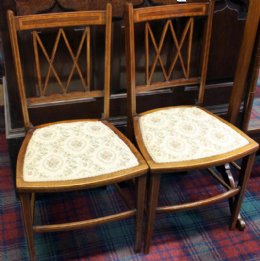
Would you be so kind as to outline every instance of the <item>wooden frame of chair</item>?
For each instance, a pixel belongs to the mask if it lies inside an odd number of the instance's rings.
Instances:
[[[130,217],[136,217],[136,227],[135,250],[140,252],[142,240],[142,236],[143,213],[145,194],[147,166],[141,155],[127,138],[115,128],[112,124],[108,122],[109,116],[110,77],[111,44],[112,22],[112,9],[111,4],[107,4],[106,10],[102,11],[90,11],[44,14],[21,16],[14,16],[13,11],[8,11],[8,20],[13,53],[24,122],[27,133],[19,153],[17,161],[16,180],[17,191],[21,202],[23,219],[31,260],[35,260],[36,255],[33,240],[33,232],[43,232],[80,229]],[[27,147],[35,131],[36,130],[63,122],[49,123],[34,127],[31,123],[28,108],[60,104],[77,101],[80,102],[99,97],[104,97],[104,111],[101,122],[111,129],[129,148],[136,158],[138,162],[137,166],[98,176],[64,181],[39,181],[28,182],[24,180],[23,176],[24,160]],[[39,192],[43,193],[80,190],[90,188],[108,185],[131,179],[136,179],[136,207],[130,209],[116,214],[89,220],[67,223],[51,225],[40,225],[35,226],[33,222],[35,194]],[[101,25],[105,27],[104,86],[103,90],[90,90],[90,25]],[[27,97],[26,92],[26,84],[24,80],[18,37],[19,31],[32,31],[33,44],[35,54],[36,76],[38,84],[38,97]],[[63,39],[71,57],[73,64],[66,85],[62,83],[58,74],[55,69],[53,62],[61,37]],[[59,28],[52,52],[51,56],[49,56],[38,34],[38,30],[47,29]],[[85,27],[76,55],[73,51],[65,34],[64,28],[71,27],[80,27]],[[82,91],[69,92],[68,89],[75,69],[84,87]],[[52,72],[62,93],[46,95],[51,71]],[[78,62],[79,55],[82,50],[83,42],[86,42],[86,79],[79,67]],[[39,49],[40,47],[49,66],[44,83],[42,80],[41,69],[39,58]],[[99,121],[97,120],[79,120],[83,122],[88,121]],[[67,123],[78,121],[76,120],[64,121]]]
[[[257,149],[259,145],[241,131],[229,123],[209,112],[208,113],[233,129],[248,141],[248,145],[243,147],[229,152],[214,156],[185,161],[161,163],[155,162],[149,153],[143,139],[140,127],[140,119],[141,117],[166,108],[159,108],[141,113],[137,113],[136,109],[137,97],[140,93],[165,88],[174,88],[178,86],[199,85],[197,105],[203,105],[210,42],[211,28],[214,6],[214,0],[210,0],[197,3],[176,4],[135,9],[131,4],[127,4],[125,20],[126,32],[126,44],[128,88],[128,125],[129,133],[132,134],[132,127],[134,130],[134,136],[137,144],[150,168],[147,210],[147,219],[145,237],[145,253],[149,253],[156,213],[167,212],[173,212],[181,210],[185,210],[208,205],[224,199],[229,199],[231,214],[231,219],[230,228],[233,229],[238,225],[240,229],[244,229],[244,223],[239,214],[241,205],[247,182],[249,178]],[[209,173],[213,175],[227,190],[227,191],[218,195],[198,201],[171,206],[166,206],[162,207],[158,206],[158,198],[160,186],[160,179],[162,175],[166,175],[171,173],[209,168]],[[192,44],[193,25],[195,17],[205,17],[205,21],[202,52],[201,59],[200,75],[197,77],[191,77],[189,73],[191,66],[190,59]],[[136,83],[135,54],[135,25],[142,22],[145,23],[145,48],[145,85],[139,85]],[[173,39],[176,46],[176,53],[170,65],[168,74],[160,57],[160,54],[167,30],[170,30]],[[177,39],[173,26],[172,19],[183,17],[188,20],[179,39]],[[164,26],[160,33],[158,45],[148,23],[156,20],[164,20]],[[169,77],[173,70],[177,59],[179,57],[184,76],[173,80]],[[152,83],[152,79],[156,63],[162,70],[165,81]],[[150,37],[155,50],[155,60],[149,68],[149,43],[148,36]],[[185,69],[184,60],[181,53],[182,44],[186,36],[188,36],[187,53],[187,66]],[[238,185],[235,185],[234,179],[230,170],[230,163],[240,170],[240,174]],[[233,161],[243,158],[241,168]],[[217,173],[213,168],[215,165],[218,171]],[[219,178],[220,173],[224,179]],[[182,108],[188,108],[188,106],[182,106]]]

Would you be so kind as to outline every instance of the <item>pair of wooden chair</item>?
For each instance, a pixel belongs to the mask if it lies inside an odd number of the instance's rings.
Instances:
[[[149,252],[156,212],[164,212],[182,210],[210,204],[229,197],[232,217],[230,227],[234,229],[239,219],[239,213],[246,186],[251,170],[258,145],[238,129],[230,124],[198,106],[182,106],[162,108],[137,114],[136,107],[139,93],[166,88],[170,88],[169,95],[176,86],[198,86],[199,99],[196,104],[203,105],[214,1],[202,1],[198,3],[180,4],[134,9],[131,4],[127,5],[125,15],[128,92],[128,126],[131,137],[133,126],[136,142],[143,155],[141,155],[132,143],[109,122],[112,15],[112,9],[109,3],[105,11],[91,11],[15,16],[12,11],[8,12],[9,27],[25,127],[27,132],[18,156],[16,186],[21,202],[25,232],[28,242],[30,256],[33,261],[36,255],[33,242],[33,233],[78,229],[84,228],[135,216],[136,220],[136,229],[135,250],[140,251],[142,247],[142,230],[146,191],[146,178],[149,178],[147,202],[147,217],[145,237],[145,253]],[[80,190],[112,184],[135,179],[136,193],[136,206],[129,210],[105,217],[60,224],[35,225],[33,221],[35,194],[55,192]],[[172,206],[157,207],[161,176],[206,167],[228,190],[220,195],[195,202]],[[39,107],[91,101],[103,99],[103,113],[100,120],[87,119],[62,121],[33,126],[29,116],[29,111]],[[91,53],[92,27],[104,27],[104,68],[99,70],[104,73],[103,88],[94,87],[91,78],[93,57]],[[28,90],[22,66],[29,66],[22,52],[23,34],[30,37],[35,59],[34,69],[36,77],[32,81],[36,81],[35,90]],[[138,84],[136,65],[136,41],[135,26],[143,26],[144,38],[144,55],[145,81]],[[202,36],[203,42],[197,47],[201,52],[201,63],[194,62],[192,50],[195,24],[199,22],[197,38]],[[236,186],[229,169],[229,163],[242,158],[242,164],[240,178]],[[67,50],[66,54],[71,60],[71,69],[57,68],[56,59],[63,59],[66,52],[59,53],[60,45]],[[45,34],[54,38],[54,45],[50,47],[44,39]],[[217,170],[225,177],[227,183],[218,176]],[[159,38],[153,31],[160,31]],[[165,60],[170,69],[166,69]]]

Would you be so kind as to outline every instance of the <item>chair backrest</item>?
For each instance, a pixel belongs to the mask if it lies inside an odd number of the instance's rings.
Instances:
[[[24,122],[26,128],[30,128],[31,124],[28,109],[29,108],[68,103],[78,101],[92,100],[100,97],[104,98],[103,118],[107,119],[109,115],[110,77],[111,43],[112,11],[111,4],[107,4],[106,10],[100,11],[89,11],[57,13],[43,14],[20,16],[15,16],[12,11],[8,11],[8,22],[14,59]],[[104,68],[99,68],[103,75],[98,76],[103,79],[103,86],[93,87],[91,76],[93,68],[92,69],[93,54],[92,50],[94,46],[93,41],[93,30],[100,30],[101,27],[104,32],[105,37],[102,43],[104,50],[102,54],[104,57]],[[24,36],[30,44],[35,61],[29,63],[23,51],[24,45]],[[24,74],[25,70],[26,65],[26,72],[33,72],[33,77],[27,80]],[[27,82],[34,82],[34,91],[27,87]]]
[[[214,0],[203,0],[197,3],[175,3],[175,4],[133,9],[132,5],[128,4],[126,10],[125,22],[126,30],[126,45],[128,85],[128,96],[130,100],[129,112],[130,116],[136,115],[136,96],[140,93],[166,88],[193,85],[198,85],[199,87],[197,103],[202,106],[204,97],[211,32],[212,20],[214,5]],[[136,57],[136,40],[141,41],[143,37],[143,57],[140,58],[141,51],[138,50],[139,57]],[[143,26],[143,35],[135,35],[139,30],[134,30],[138,26]],[[195,44],[194,37],[203,39]],[[140,71],[144,71],[142,75],[144,79],[140,81]],[[145,65],[139,65],[143,59]],[[195,55],[200,61],[194,60]],[[196,54],[200,48],[200,55]]]

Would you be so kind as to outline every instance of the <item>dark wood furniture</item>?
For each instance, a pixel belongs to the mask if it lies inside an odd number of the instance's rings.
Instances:
[[[145,198],[147,166],[141,155],[126,137],[122,134],[108,121],[110,112],[110,84],[111,50],[112,10],[111,4],[107,4],[106,11],[87,11],[16,16],[10,10],[8,14],[9,28],[23,116],[26,135],[21,147],[17,160],[16,181],[17,190],[21,203],[23,219],[31,260],[35,260],[36,256],[33,240],[33,232],[67,231],[74,229],[81,229],[131,217],[136,217],[136,228],[135,251],[141,251],[144,202]],[[122,210],[118,213],[83,221],[77,221],[58,224],[34,224],[34,206],[36,194],[40,193],[67,192],[105,186],[132,179],[135,179],[136,193],[136,206],[127,205],[130,209]],[[92,119],[72,120],[55,122],[34,126],[31,114],[35,109],[48,106],[53,107],[76,102],[84,103],[84,114],[92,103],[98,103],[101,108],[102,116],[101,120]],[[103,52],[99,53],[99,59],[104,62],[99,65],[98,76],[101,80],[95,85],[91,76],[92,62],[96,58],[96,54],[92,52],[93,43],[93,27],[105,38],[99,35],[100,43],[103,47]],[[24,43],[32,43],[31,53],[34,58],[34,63],[27,59],[23,52]],[[64,75],[65,68],[59,66],[62,59],[71,61],[69,68],[68,75]],[[25,79],[30,79],[31,85],[26,84]],[[29,71],[36,73],[28,75]]]
[[[247,17],[241,46],[234,81],[234,85],[232,91],[231,100],[228,115],[231,123],[242,125],[242,129],[259,142],[260,140],[260,124],[258,129],[250,130],[248,127],[255,93],[256,89],[256,83],[259,76],[260,54],[260,39],[259,26],[260,8],[259,1],[255,0],[251,0],[249,4],[248,14]],[[241,120],[239,116],[240,109],[242,100],[244,103],[244,109],[243,107],[244,114]]]
[[[212,21],[213,16],[214,0],[205,0],[198,3],[183,4],[134,9],[132,5],[128,5],[125,22],[126,28],[126,39],[128,94],[128,105],[129,129],[133,128],[136,142],[150,168],[147,204],[147,219],[145,237],[145,253],[149,253],[156,213],[174,212],[209,205],[224,199],[229,199],[231,214],[230,229],[241,228],[241,219],[239,215],[242,201],[258,147],[257,143],[233,125],[204,109],[201,109],[198,105],[202,106],[204,101],[205,87]],[[193,202],[181,202],[174,205],[159,206],[158,202],[160,187],[161,176],[173,175],[179,172],[189,172],[197,169],[201,170],[206,169],[227,189],[216,195]],[[138,97],[143,93],[148,93],[160,89],[168,90],[168,95],[172,100],[176,89],[181,87],[194,86],[197,94],[196,106],[185,106],[158,107],[154,104],[150,104],[153,109],[143,111],[139,103]],[[242,159],[241,168],[234,164],[240,172],[237,186],[233,180],[230,166],[231,162]],[[138,49],[137,42],[142,42],[142,38],[144,43],[143,48]],[[139,60],[141,51],[143,52],[144,62]],[[139,31],[143,27],[143,36]],[[200,38],[200,45],[195,45]],[[219,176],[224,175],[224,180]],[[193,53],[197,54],[194,58]]]
[[[247,8],[248,0],[216,0],[213,23],[211,47],[209,55],[209,64],[208,68],[205,101],[205,105],[212,111],[216,112],[220,115],[225,116],[227,111],[227,103],[230,93],[242,35]],[[103,8],[108,1],[102,0],[95,1],[81,0],[74,1],[58,0],[44,0],[35,2],[31,0],[2,0],[0,3],[0,27],[2,35],[6,71],[4,84],[6,100],[5,110],[6,116],[6,132],[9,143],[10,153],[15,166],[16,156],[24,133],[21,110],[21,106],[18,95],[17,80],[14,74],[14,65],[10,45],[10,39],[7,27],[6,12],[9,8],[19,15],[43,13],[74,11]],[[123,131],[125,127],[127,110],[126,105],[125,55],[124,52],[124,33],[125,29],[122,22],[122,18],[126,1],[116,1],[112,0],[113,14],[112,54],[111,85],[111,121]],[[71,105],[67,104],[56,109],[57,114],[53,114],[49,108],[36,109],[32,116],[35,122],[39,124],[48,121],[56,120],[54,116],[58,114],[67,119],[83,117],[82,113],[83,109],[82,104]],[[144,94],[138,98],[141,100],[140,105],[144,110],[148,108],[150,104],[157,104],[159,107],[165,103],[171,104],[171,100],[163,90],[157,90],[152,96]],[[170,3],[176,3],[176,0],[131,0],[135,7],[159,5]],[[196,98],[193,88],[191,88],[186,90],[190,94],[183,96],[180,89],[175,97],[176,104],[187,103]],[[30,45],[23,50],[29,60],[33,62]],[[99,58],[97,58],[92,71],[92,75],[95,80],[95,73],[99,66]],[[99,107],[93,104],[92,109],[95,113],[99,113]],[[98,43],[95,47],[97,53],[99,48]],[[66,61],[63,61],[63,67],[67,66]],[[188,2],[195,2],[195,0],[188,0]]]

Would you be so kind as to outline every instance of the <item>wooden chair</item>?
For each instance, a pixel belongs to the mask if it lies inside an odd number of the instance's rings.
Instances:
[[[131,217],[136,217],[136,229],[135,250],[140,251],[146,181],[147,165],[140,154],[127,138],[108,122],[109,116],[111,41],[112,15],[112,6],[108,3],[105,11],[90,11],[14,16],[12,11],[7,12],[13,53],[26,133],[17,161],[16,182],[17,190],[21,203],[25,232],[28,242],[30,256],[33,261],[36,255],[33,240],[33,232],[67,231],[74,229],[81,229]],[[122,212],[103,217],[68,223],[40,225],[33,222],[35,193],[66,192],[104,186],[134,179],[136,187],[136,206]],[[31,111],[35,108],[88,101],[95,101],[100,98],[104,100],[102,119],[65,120],[33,126],[30,120]],[[103,43],[104,49],[104,70],[100,66],[99,70],[104,76],[104,86],[93,90],[91,80],[91,70],[93,58],[91,50],[92,31],[97,26],[102,33],[101,27],[105,35]],[[23,33],[31,39],[36,64],[28,64],[27,58],[22,56]],[[28,90],[25,80],[24,69],[26,65],[36,72],[36,90]],[[55,61],[60,58],[64,61],[65,57],[71,60],[70,70],[63,64],[57,65]],[[54,45],[50,47],[50,43],[43,39],[46,32],[54,36]],[[60,54],[60,47],[64,48]],[[68,76],[63,76],[66,71]]]
[[[192,3],[175,4],[135,9],[128,3],[125,17],[126,33],[126,45],[128,85],[128,107],[129,129],[134,128],[134,136],[139,147],[150,168],[148,192],[147,220],[145,238],[145,253],[149,252],[156,213],[171,212],[209,205],[224,199],[229,199],[232,217],[230,226],[233,230],[238,222],[239,213],[247,182],[249,178],[258,144],[234,126],[205,109],[200,107],[203,103],[209,50],[214,1],[192,1]],[[186,172],[196,169],[207,169],[227,190],[220,194],[199,201],[166,206],[158,206],[158,199],[161,175],[172,175],[177,172]],[[180,85],[184,89],[182,93],[194,93],[190,90],[198,90],[198,97],[196,105],[186,105],[153,109],[139,113],[137,111],[139,98],[141,100],[143,92],[159,93],[162,89],[169,88],[168,95],[172,98],[175,93],[180,96]],[[236,186],[230,170],[230,163],[242,158],[242,165],[237,186]],[[135,28],[143,27],[144,35],[139,34],[137,39]],[[136,53],[137,43],[143,42],[143,49],[138,45],[138,59]],[[243,228],[243,221],[239,218],[239,227]],[[239,169],[241,168],[235,163],[231,163]],[[199,57],[201,61],[194,60]],[[138,75],[136,68],[138,63]],[[219,176],[224,175],[224,179]]]

